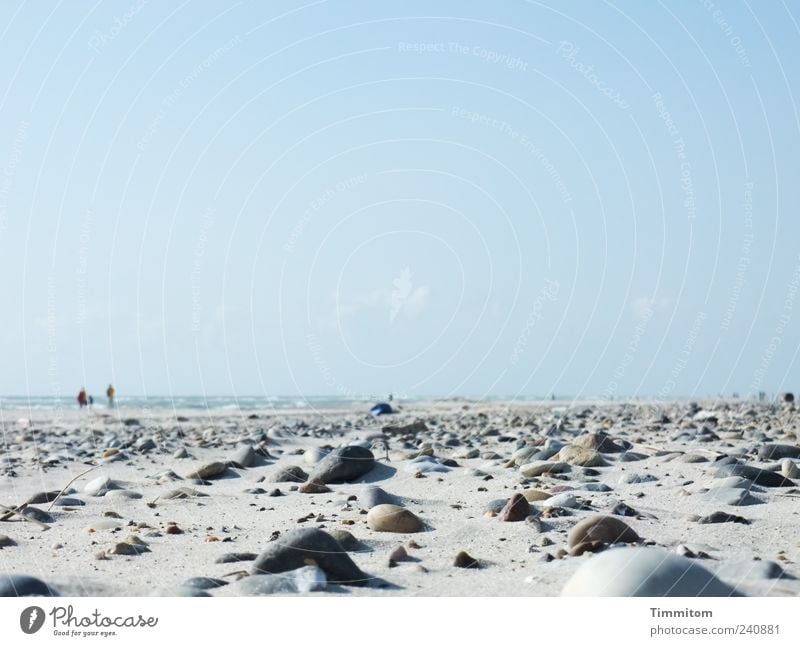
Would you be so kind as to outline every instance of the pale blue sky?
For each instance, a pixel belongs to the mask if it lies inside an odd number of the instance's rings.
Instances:
[[[96,393],[112,380],[122,394],[356,395],[392,392],[411,395],[679,396],[798,388],[800,233],[798,202],[800,5],[796,2],[447,2],[129,2],[4,2],[0,38],[0,263],[5,285],[0,333],[0,393],[71,395],[83,383]]]

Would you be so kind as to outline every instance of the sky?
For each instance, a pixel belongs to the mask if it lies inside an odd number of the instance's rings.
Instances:
[[[800,227],[799,2],[664,2],[280,1],[276,2],[5,2],[0,37],[0,267],[4,281],[0,323],[0,394],[72,396],[83,385],[98,394],[112,381],[119,395],[324,395],[352,397],[391,392],[398,396],[670,398],[796,390],[800,379]]]

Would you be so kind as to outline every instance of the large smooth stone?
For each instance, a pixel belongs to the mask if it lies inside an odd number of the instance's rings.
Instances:
[[[400,506],[389,504],[382,504],[372,508],[367,515],[367,524],[370,529],[381,532],[408,533],[414,533],[420,531],[423,527],[422,521],[414,514],[410,511]]]
[[[580,566],[564,587],[561,596],[624,597],[714,597],[741,596],[732,588],[720,580],[696,561],[673,554],[658,548],[615,548],[594,556]]]
[[[762,501],[750,495],[747,489],[730,487],[725,487],[721,488],[715,488],[711,489],[703,495],[703,500],[708,503],[715,504],[719,503],[734,506],[740,506],[756,504]]]
[[[227,465],[222,462],[211,462],[199,466],[189,472],[184,476],[188,479],[199,479],[204,480],[214,478],[219,476],[226,471]]]
[[[639,541],[640,537],[629,525],[617,518],[610,516],[593,516],[577,523],[570,531],[568,535],[568,546],[571,554],[577,555],[587,551],[597,551],[607,545],[618,543],[633,543]]]
[[[586,467],[606,466],[607,463],[599,452],[595,450],[572,445],[561,448],[556,457],[558,461],[565,462],[572,465]]]
[[[59,596],[57,592],[51,588],[43,581],[39,579],[28,575],[8,574],[4,575],[0,574],[0,597],[46,596]]]
[[[728,464],[719,468],[714,476],[719,478],[723,477],[738,476],[748,479],[755,484],[767,487],[790,487],[795,485],[792,481],[774,472],[764,470],[744,464]]]
[[[523,465],[520,469],[520,472],[523,477],[535,477],[547,473],[560,473],[569,469],[569,465],[564,462],[556,462],[541,460],[537,460]]]
[[[387,504],[397,504],[398,499],[381,488],[376,486],[367,486],[360,490],[357,495],[359,506],[364,509],[369,510],[378,505]]]
[[[260,574],[247,577],[238,582],[236,586],[240,595],[257,596],[276,594],[293,594],[324,590],[327,585],[327,577],[323,570],[315,566],[305,566],[294,570],[280,574]]]
[[[800,447],[791,445],[781,444],[767,444],[760,447],[758,451],[758,458],[765,460],[778,460],[784,458],[800,458]]]
[[[288,533],[269,544],[265,550],[255,561],[251,571],[252,574],[278,574],[310,565],[315,565],[322,569],[331,583],[358,586],[365,586],[371,577],[360,570],[339,543],[330,535],[322,530],[314,528],[305,528]]]
[[[316,465],[309,475],[309,480],[316,480],[324,484],[350,482],[361,477],[371,471],[375,464],[374,454],[368,449],[360,446],[345,446],[333,450]]]

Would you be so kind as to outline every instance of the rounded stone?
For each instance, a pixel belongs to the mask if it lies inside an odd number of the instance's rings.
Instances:
[[[685,558],[657,548],[635,548],[612,549],[592,557],[580,566],[563,588],[561,596],[620,597],[716,597],[739,596],[734,589],[724,583],[694,560]]]
[[[203,480],[218,477],[227,469],[227,465],[222,462],[211,462],[199,466],[189,472],[184,476],[188,479],[201,479]]]
[[[6,575],[0,575],[0,597],[46,596],[58,596],[58,593],[51,588],[43,581],[37,578],[27,575],[8,574]]]
[[[569,445],[562,448],[558,453],[556,457],[558,461],[565,462],[572,465],[586,467],[606,466],[607,463],[599,452],[595,450],[573,445]]]
[[[539,460],[535,460],[520,467],[520,472],[523,477],[535,477],[547,473],[560,473],[569,469],[569,465],[564,462]]]
[[[800,478],[800,468],[794,460],[786,458],[781,461],[781,472],[783,476],[787,478],[792,480]]]
[[[367,524],[370,529],[380,532],[407,533],[412,533],[419,532],[423,526],[421,520],[414,514],[410,511],[400,506],[388,504],[382,504],[372,508],[367,515]]]
[[[586,551],[597,551],[607,545],[618,543],[633,543],[640,540],[638,534],[626,523],[612,516],[594,516],[578,522],[570,531],[568,537],[568,547],[571,555],[578,555]]]
[[[350,482],[359,478],[369,472],[376,465],[373,453],[369,449],[359,446],[351,445],[338,448],[332,451],[316,464],[309,476],[310,479],[317,480],[324,484]]]

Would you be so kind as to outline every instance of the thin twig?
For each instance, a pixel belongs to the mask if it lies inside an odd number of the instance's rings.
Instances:
[[[68,482],[55,498],[53,500],[47,510],[50,511],[55,503],[64,493],[71,484],[84,475],[98,468],[101,465],[96,465],[78,475]]]
[[[19,515],[23,519],[38,525],[45,530],[50,529],[50,526],[42,522],[35,519],[24,514],[20,511],[0,505],[0,510],[1,510],[13,515]],[[24,505],[21,507],[24,509]]]

